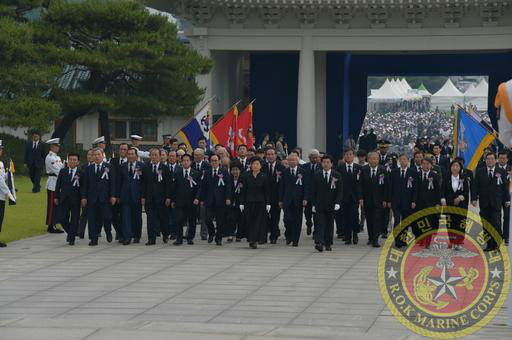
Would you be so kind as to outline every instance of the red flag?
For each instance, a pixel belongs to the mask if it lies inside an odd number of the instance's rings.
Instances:
[[[236,128],[236,122],[238,114],[238,110],[235,104],[225,115],[214,124],[211,130],[211,137],[215,146],[217,144],[221,144],[226,147],[233,157],[235,156],[235,144],[234,140]]]
[[[253,107],[252,102],[239,114],[237,121],[237,133],[236,144],[237,146],[243,144],[247,145],[249,149],[254,147],[253,124]]]

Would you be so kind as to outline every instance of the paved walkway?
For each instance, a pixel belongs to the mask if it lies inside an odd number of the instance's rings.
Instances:
[[[261,246],[258,250],[250,250],[245,243],[226,244],[220,247],[198,240],[194,246],[175,246],[160,244],[156,246],[107,244],[102,238],[98,247],[88,247],[86,240],[79,240],[74,247],[66,246],[63,235],[48,235],[15,242],[0,251],[0,339],[124,339],[257,339],[264,338],[287,339],[295,338],[350,339],[391,339],[420,338],[397,322],[385,306],[378,289],[376,265],[380,251],[367,246],[364,238],[359,245],[346,246],[337,241],[332,252],[317,253],[313,248],[310,237],[305,237],[297,249],[282,244]],[[503,339],[512,337],[512,328],[506,328],[503,309],[490,325],[472,338]]]

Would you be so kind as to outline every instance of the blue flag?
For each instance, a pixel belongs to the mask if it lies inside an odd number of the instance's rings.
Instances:
[[[178,131],[178,134],[188,148],[193,150],[198,147],[198,141],[200,137],[205,137],[207,141],[207,145],[211,144],[210,143],[210,132],[212,116],[211,113],[211,106],[209,101],[189,122]]]
[[[470,170],[474,170],[482,156],[485,148],[486,148],[493,142],[496,137],[496,132],[491,129],[488,125],[484,123],[480,117],[468,113],[462,107],[455,111],[454,121],[453,140],[453,156],[463,158],[464,160],[465,167]]]

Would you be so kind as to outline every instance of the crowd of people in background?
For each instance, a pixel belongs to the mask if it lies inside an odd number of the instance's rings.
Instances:
[[[387,238],[390,231],[408,216],[425,208],[435,207],[440,213],[428,217],[430,229],[437,229],[442,206],[446,205],[467,208],[469,203],[480,206],[480,213],[508,243],[508,215],[510,200],[508,185],[510,169],[508,151],[487,149],[475,173],[466,169],[463,158],[452,159],[450,145],[438,134],[435,141],[426,137],[418,138],[406,152],[390,152],[390,141],[379,139],[371,127],[356,140],[348,140],[338,159],[316,149],[311,150],[304,161],[301,147],[289,150],[283,136],[272,139],[266,133],[255,149],[239,144],[234,151],[222,145],[209,146],[206,138],[200,138],[194,151],[170,136],[164,136],[164,145],[145,151],[140,148],[141,136],[131,135],[131,143],[119,143],[115,156],[108,158],[105,137],[100,137],[94,140],[85,160],[75,153],[66,154],[64,162],[59,156],[60,140],[56,137],[45,142],[49,149],[48,155],[41,151],[42,143],[37,132],[27,144],[25,158],[33,185],[33,193],[40,190],[40,171],[43,163],[47,176],[47,224],[49,233],[66,233],[66,241],[71,245],[88,234],[89,246],[96,246],[103,235],[109,243],[115,240],[124,245],[141,242],[143,235],[143,213],[147,215],[147,246],[155,245],[158,239],[176,246],[194,243],[197,233],[202,240],[219,245],[247,240],[251,249],[266,243],[275,244],[282,236],[287,245],[298,246],[302,236],[304,218],[307,236],[312,236],[314,248],[320,252],[331,251],[336,238],[348,245],[359,243],[359,235],[366,227],[369,245],[380,248],[379,239]],[[464,240],[464,217],[453,215],[451,227],[457,230],[450,241],[450,246],[460,250]],[[402,248],[408,238],[403,233],[395,236],[395,247]],[[429,230],[412,225],[412,234],[418,239]],[[486,250],[495,250],[499,244],[489,240]],[[422,240],[424,247],[430,247],[431,237]],[[0,213],[3,218],[4,206],[0,205]],[[501,212],[505,216],[502,230]]]

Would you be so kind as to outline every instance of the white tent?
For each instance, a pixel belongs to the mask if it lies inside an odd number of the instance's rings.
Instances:
[[[408,83],[405,78],[402,78],[401,82],[404,87],[408,90],[412,90],[412,88]]]
[[[464,93],[465,97],[467,94],[467,93],[472,91],[475,87],[473,84],[470,84]]]
[[[467,90],[464,95],[465,96],[464,100],[466,105],[471,105],[476,106],[478,111],[487,111],[488,107],[488,85],[484,78],[477,86]]]
[[[401,102],[402,98],[401,94],[397,92],[396,88],[392,85],[388,78],[383,84],[379,89],[375,91],[371,90],[371,95],[368,97],[368,101],[373,103],[392,102]]]
[[[429,97],[433,95],[427,90],[428,89],[424,86],[423,82],[417,90],[419,95],[421,95],[423,97]]]
[[[455,86],[449,78],[444,85],[435,93],[431,97],[431,108],[437,108],[442,111],[450,111],[452,105],[464,105],[464,96]]]

